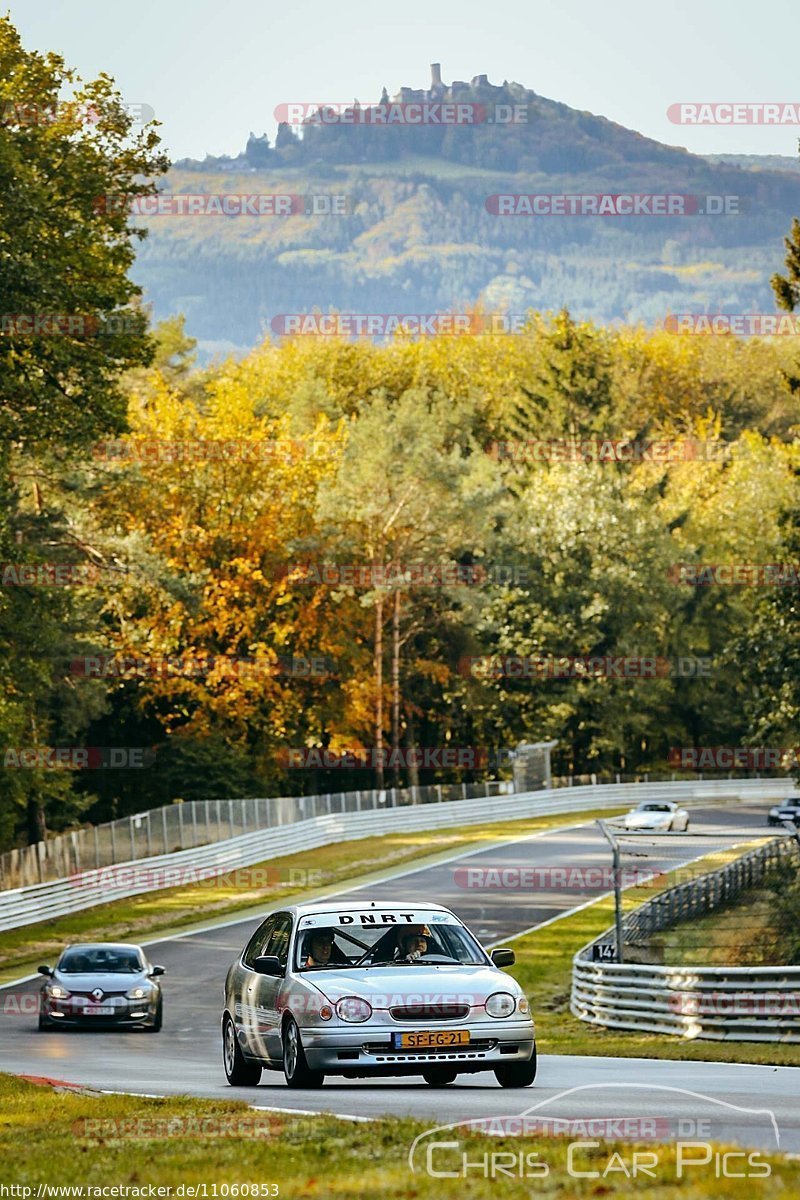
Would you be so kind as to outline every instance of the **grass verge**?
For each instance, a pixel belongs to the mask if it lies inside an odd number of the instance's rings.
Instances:
[[[717,1158],[678,1174],[678,1157],[683,1152],[679,1144],[602,1142],[573,1155],[573,1171],[598,1174],[582,1178],[568,1172],[568,1140],[563,1137],[463,1137],[460,1130],[440,1133],[439,1140],[460,1140],[456,1148],[436,1150],[430,1161],[435,1170],[456,1175],[433,1177],[425,1170],[425,1142],[415,1155],[413,1172],[408,1153],[415,1138],[431,1127],[431,1123],[391,1117],[356,1123],[329,1116],[309,1117],[250,1110],[243,1102],[194,1100],[180,1097],[163,1100],[63,1091],[0,1075],[0,1183],[30,1190],[5,1193],[26,1200],[37,1197],[39,1187],[82,1187],[85,1199],[99,1194],[88,1189],[108,1187],[146,1189],[149,1184],[172,1190],[161,1195],[203,1197],[279,1196],[283,1200],[296,1197],[440,1200],[458,1195],[459,1200],[486,1200],[542,1193],[551,1200],[628,1193],[632,1186],[652,1200],[695,1200],[724,1195],[726,1200],[757,1200],[761,1197],[800,1195],[800,1162],[758,1153],[757,1177],[719,1179]],[[649,1174],[631,1181],[634,1150],[650,1155]],[[524,1108],[520,1092],[508,1112]],[[744,1173],[741,1155],[732,1170]]]
[[[0,983],[29,970],[58,953],[66,942],[77,940],[142,940],[183,930],[199,922],[210,923],[237,914],[257,917],[263,907],[336,887],[376,881],[386,872],[405,866],[425,866],[452,852],[478,850],[496,842],[623,812],[619,807],[585,814],[573,812],[451,829],[390,834],[329,845],[270,860],[198,883],[156,891],[94,907],[70,915],[0,933]]]

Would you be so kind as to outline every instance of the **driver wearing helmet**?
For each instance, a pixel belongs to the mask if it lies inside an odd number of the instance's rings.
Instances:
[[[306,967],[321,966],[327,966],[331,961],[334,948],[334,929],[323,927],[315,930],[306,936],[305,949],[306,955],[302,965]]]
[[[394,961],[415,962],[428,951],[428,940],[431,936],[430,930],[427,925],[411,925],[398,931],[397,945],[394,955]]]

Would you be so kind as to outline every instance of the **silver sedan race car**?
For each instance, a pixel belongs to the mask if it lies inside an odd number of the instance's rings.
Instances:
[[[46,979],[40,994],[39,1030],[69,1026],[94,1027],[140,1027],[156,1033],[162,1028],[163,1005],[162,992],[156,977],[164,974],[164,967],[151,965],[142,949],[133,944],[96,943],[71,945],[63,951],[54,969],[44,965],[37,968]]]
[[[686,831],[689,827],[689,813],[674,802],[662,801],[644,801],[620,819],[625,828],[630,830],[659,831]]]
[[[518,983],[500,969],[515,962],[512,949],[495,949],[489,955],[454,913],[438,905],[384,903],[358,907],[350,902],[319,902],[288,907],[267,916],[227,974],[222,1021],[223,1061],[229,1084],[256,1086],[263,1068],[282,1070],[290,1088],[321,1086],[326,1073],[345,1077],[422,1076],[432,1086],[450,1085],[458,1074],[492,1070],[503,1087],[526,1087],[536,1075],[535,1030],[527,999]]]

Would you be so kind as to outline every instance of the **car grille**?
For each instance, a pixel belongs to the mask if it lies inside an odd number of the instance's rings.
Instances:
[[[462,1020],[468,1016],[470,1009],[469,1005],[463,1004],[444,1004],[428,1004],[397,1006],[390,1008],[390,1015],[394,1020],[404,1022],[434,1022],[452,1020]]]
[[[472,1042],[465,1047],[428,1048],[417,1050],[394,1049],[389,1043],[380,1043],[364,1044],[361,1050],[375,1058],[377,1062],[390,1063],[414,1063],[451,1061],[457,1062],[480,1059],[497,1047],[497,1039],[486,1039]]]

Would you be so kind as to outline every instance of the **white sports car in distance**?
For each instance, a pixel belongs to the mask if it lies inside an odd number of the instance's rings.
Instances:
[[[689,830],[689,813],[675,802],[665,801],[644,801],[621,819],[625,829],[634,830],[669,832]]]

